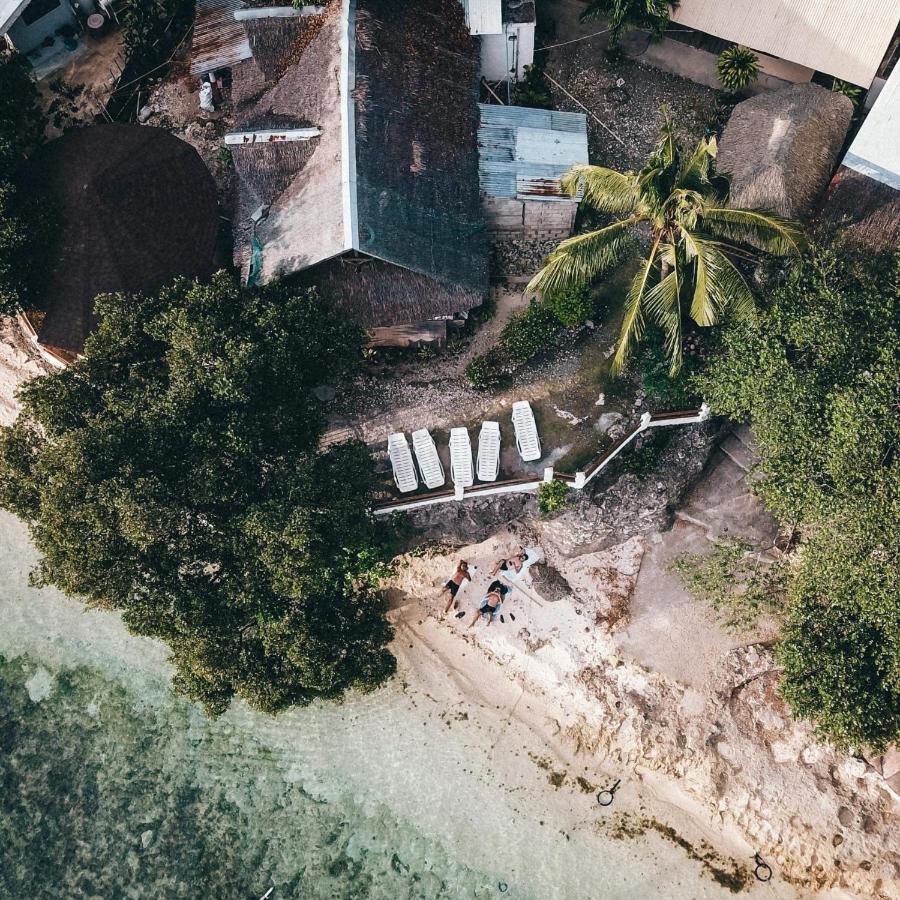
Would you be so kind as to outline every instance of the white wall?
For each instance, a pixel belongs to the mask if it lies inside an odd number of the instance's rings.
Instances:
[[[524,76],[524,67],[533,63],[535,39],[535,23],[507,23],[503,34],[481,35],[481,73],[488,81],[521,80]]]
[[[27,26],[21,14],[17,21],[9,28],[8,36],[17,50],[22,53],[26,53],[40,45],[46,37],[51,36],[59,43],[62,39],[55,34],[56,30],[65,25],[76,25],[77,20],[68,0],[60,0],[59,6]]]

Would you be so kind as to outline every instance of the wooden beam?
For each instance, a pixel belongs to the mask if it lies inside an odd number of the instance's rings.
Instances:
[[[305,141],[321,135],[321,129],[317,127],[276,131],[270,130],[235,132],[227,133],[224,137],[225,145],[241,145],[263,143],[281,143],[301,141]]]
[[[235,20],[240,21],[269,18],[281,18],[302,17],[322,14],[324,10],[323,6],[310,5],[297,8],[292,6],[276,7],[260,7],[235,10],[233,14]]]
[[[424,322],[372,328],[368,333],[367,346],[375,348],[406,348],[427,345],[443,346],[446,341],[447,323],[443,320],[433,320]]]

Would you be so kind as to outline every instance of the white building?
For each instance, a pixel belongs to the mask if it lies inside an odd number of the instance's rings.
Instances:
[[[481,41],[481,75],[489,81],[520,81],[524,76],[524,69],[533,63],[535,44],[535,31],[536,17],[534,0],[461,0],[471,34],[479,36]]]
[[[900,22],[900,0],[726,0],[682,0],[672,14],[672,20],[679,25],[749,47],[761,55],[762,71],[794,82],[809,80],[816,70],[868,89],[872,83]],[[793,65],[784,66],[781,60]]]

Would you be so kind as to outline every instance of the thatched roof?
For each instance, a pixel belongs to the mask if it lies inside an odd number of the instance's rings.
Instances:
[[[734,206],[768,209],[792,218],[799,218],[808,214],[828,182],[845,139],[853,112],[852,101],[813,83],[788,86],[777,91],[760,94],[738,104],[733,111],[720,141],[717,170],[731,177],[730,203]]]
[[[93,308],[97,294],[121,292],[153,292],[177,276],[208,277],[213,271],[218,221],[215,183],[201,158],[191,146],[162,129],[147,126],[103,124],[72,130],[41,148],[32,161],[29,174],[34,180],[35,190],[45,195],[56,220],[44,257],[47,269],[41,281],[45,314],[37,336],[40,342],[69,356],[82,353],[85,339],[98,324]]]
[[[452,285],[482,294],[487,288],[487,248],[478,181],[477,125],[478,41],[469,34],[459,0],[417,0],[416,4],[391,0],[358,0],[356,23],[355,85],[356,185],[359,250]]]
[[[399,275],[394,289],[387,284],[390,268],[378,267],[379,299],[349,287],[341,301],[363,325],[389,324],[454,313],[481,303],[487,286],[487,252],[478,186],[478,160],[476,147],[478,43],[467,31],[459,0],[348,0],[330,3],[323,15],[245,22],[254,57],[234,67],[233,95],[237,130],[315,126],[322,132],[311,141],[235,146],[236,189],[235,260],[247,274],[251,257],[252,213],[263,206],[269,211],[254,231],[261,251],[261,281],[298,272],[345,253],[359,252],[426,277],[426,281]],[[338,265],[321,273],[338,295],[340,290],[334,275],[348,270]],[[421,298],[411,285],[421,284]]]
[[[842,165],[833,180],[821,214],[830,221],[848,226],[847,234],[857,242],[875,249],[888,249],[900,245],[900,190],[855,170]]]

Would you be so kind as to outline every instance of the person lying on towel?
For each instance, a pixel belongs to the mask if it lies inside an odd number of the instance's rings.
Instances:
[[[506,596],[512,589],[498,581],[493,581],[489,587],[488,592],[483,598],[468,627],[472,627],[482,616],[486,617],[488,627],[494,619],[501,614],[502,607]]]

